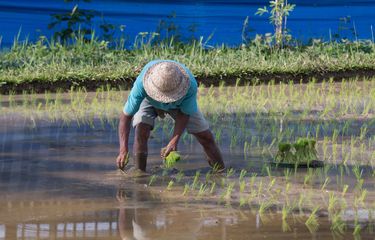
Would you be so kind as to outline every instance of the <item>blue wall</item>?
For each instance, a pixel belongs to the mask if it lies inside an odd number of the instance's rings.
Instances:
[[[171,12],[175,11],[177,16],[174,21],[185,29],[192,24],[197,24],[196,36],[208,37],[212,32],[214,35],[211,44],[225,43],[231,45],[240,44],[242,25],[246,16],[250,16],[250,27],[254,29],[253,35],[260,33],[273,32],[272,27],[268,22],[267,18],[254,15],[258,7],[264,6],[268,1],[252,0],[246,1],[242,0],[234,1],[213,0],[197,1],[156,1],[150,0],[146,1],[94,0],[90,3],[80,3],[80,7],[94,9],[103,14],[106,20],[117,25],[126,25],[125,33],[129,35],[131,43],[137,33],[154,31],[160,19],[166,18]],[[363,0],[359,1],[347,0],[289,0],[297,5],[296,9],[291,15],[288,22],[288,27],[295,37],[306,40],[312,37],[320,37],[329,38],[329,30],[333,33],[338,32],[339,18],[351,16],[352,21],[348,27],[355,27],[359,38],[372,39],[371,25],[375,26],[375,0]],[[2,47],[10,45],[21,28],[21,40],[27,36],[32,40],[41,35],[51,36],[51,32],[46,28],[51,19],[50,14],[64,12],[73,8],[74,3],[65,4],[63,0],[36,0],[32,1],[20,0],[8,1],[0,0],[0,34],[2,38]],[[352,37],[350,30],[342,33],[342,35]],[[96,20],[101,21],[99,16]]]

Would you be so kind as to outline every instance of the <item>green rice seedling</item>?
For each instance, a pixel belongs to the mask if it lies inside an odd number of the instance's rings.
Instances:
[[[357,180],[357,182],[362,178],[363,168],[361,171],[359,165],[355,165],[352,170],[353,173]]]
[[[157,175],[152,175],[150,178],[148,185],[150,186],[156,181],[157,177]]]
[[[229,168],[227,171],[226,177],[228,178],[232,176],[235,172],[236,171],[232,168]]]
[[[288,206],[285,204],[284,203],[282,210],[282,228],[283,232],[286,232],[291,230],[289,225],[287,221],[287,219],[292,210],[292,207]]]
[[[341,195],[342,197],[346,197],[345,196],[349,187],[348,185],[344,185],[343,188]]]
[[[298,206],[300,210],[303,208],[303,205],[306,199],[306,197],[304,193],[300,193],[298,201]]]
[[[290,181],[290,179],[292,172],[289,168],[285,168],[287,169],[284,169],[284,173],[285,181],[288,182]]]
[[[226,179],[222,178],[221,177],[220,184],[221,188],[225,188],[224,187],[226,183]]]
[[[346,228],[346,224],[345,223],[342,219],[341,214],[342,216],[342,212],[341,211],[336,213],[330,216],[331,220],[332,223],[330,228],[333,232],[341,234],[344,234]]]
[[[203,196],[207,190],[207,185],[202,183],[200,185],[199,193],[198,191],[198,196]]]
[[[304,177],[304,186],[307,186],[308,184],[312,184],[314,175],[313,169],[309,168],[305,176]]]
[[[200,171],[196,171],[196,173],[194,177],[193,183],[192,184],[191,189],[194,190],[197,185],[197,184],[199,180],[200,175]]]
[[[356,238],[356,236],[359,237],[362,229],[361,224],[359,222],[358,212],[355,213],[354,226],[353,234]]]
[[[268,200],[270,201],[262,201],[259,205],[259,207],[258,212],[260,216],[263,216],[267,209],[268,210],[272,205],[272,201]]]
[[[189,184],[185,184],[184,187],[183,194],[182,195],[184,196],[188,193],[190,188]]]
[[[368,132],[368,127],[365,123],[360,129],[360,133],[359,140],[362,141],[364,140]]]
[[[252,175],[250,179],[250,185],[249,183],[251,191],[253,191],[253,186],[254,186],[257,174],[256,173],[252,173]]]
[[[363,186],[364,180],[365,179],[361,179],[358,181],[357,182],[355,186],[355,190],[357,191],[361,191]]]
[[[285,189],[284,193],[285,191],[285,196],[288,196],[288,193],[290,189],[291,185],[289,182],[285,185]]]
[[[216,182],[212,182],[210,190],[210,194],[213,194],[215,190],[216,186]]]
[[[365,200],[368,194],[368,193],[367,189],[362,189],[360,192],[359,196],[355,198],[355,202],[358,202],[360,204],[364,207],[365,205]]]
[[[269,179],[273,179],[272,172],[270,166],[266,166],[267,176],[268,174]]]
[[[322,191],[325,190],[326,186],[328,185],[330,181],[330,177],[326,177],[326,178],[321,188]]]
[[[267,191],[269,192],[275,184],[276,182],[276,178],[273,178],[270,182],[268,186]]]
[[[173,184],[174,186],[174,181],[172,180],[170,180],[167,187],[167,190],[170,190],[168,191],[172,190]]]
[[[243,193],[245,191],[246,185],[246,183],[243,179],[240,183],[240,193]]]
[[[181,169],[181,171],[179,171],[176,177],[176,182],[179,183],[182,179],[184,177],[184,173]]]
[[[235,185],[235,182],[231,182],[233,183],[229,183],[225,192],[224,198],[228,200],[230,199]]]
[[[329,192],[329,200],[328,207],[328,211],[331,215],[335,210],[336,206],[338,203],[338,199],[333,192]]]
[[[244,177],[246,176],[247,172],[245,169],[242,169],[240,173],[239,180],[239,182],[243,181]]]
[[[314,233],[318,230],[319,226],[319,222],[318,221],[317,216],[316,214],[319,209],[319,207],[315,207],[308,218],[305,223],[306,226],[310,232],[310,233]]]

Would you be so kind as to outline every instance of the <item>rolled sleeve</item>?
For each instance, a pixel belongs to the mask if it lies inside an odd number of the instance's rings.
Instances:
[[[134,116],[137,111],[138,111],[143,100],[146,96],[145,90],[143,89],[142,80],[139,78],[137,78],[130,93],[123,109],[123,111],[126,115],[133,116]]]
[[[197,100],[197,92],[195,91],[192,92],[187,94],[185,98],[183,100],[180,106],[180,110],[185,114],[190,115],[192,115],[198,111]]]

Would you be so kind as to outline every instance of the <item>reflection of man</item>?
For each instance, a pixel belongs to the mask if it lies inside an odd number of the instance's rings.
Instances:
[[[121,239],[126,240],[140,240],[163,239],[167,236],[171,239],[195,239],[201,228],[201,219],[195,217],[189,216],[189,212],[185,211],[184,214],[178,214],[172,208],[167,209],[153,206],[145,206],[145,201],[149,201],[151,197],[149,192],[133,190],[130,194],[129,199],[127,199],[124,190],[120,189],[117,194],[117,198],[119,202],[127,206],[120,206],[118,221],[118,228]],[[134,201],[135,207],[130,203]],[[190,219],[187,225],[187,219]],[[172,237],[177,234],[176,238]]]
[[[128,143],[131,121],[133,120],[133,125],[135,128],[135,134],[133,150],[133,155],[136,168],[145,171],[146,169],[148,150],[147,143],[150,133],[154,125],[154,121],[157,116],[163,118],[165,114],[169,114],[175,121],[173,136],[162,152],[160,157],[164,158],[172,151],[177,150],[177,146],[180,138],[185,129],[196,137],[199,142],[203,147],[208,159],[209,165],[219,171],[223,171],[225,167],[220,151],[215,142],[207,122],[200,111],[197,105],[197,83],[191,72],[183,65],[177,62],[169,60],[156,60],[148,63],[143,69],[134,84],[124,108],[123,112],[120,117],[119,130],[120,150],[117,160],[117,164],[120,169],[123,169],[127,163],[129,150]]]

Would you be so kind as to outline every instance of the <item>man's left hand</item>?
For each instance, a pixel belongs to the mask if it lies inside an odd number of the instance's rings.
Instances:
[[[177,151],[177,143],[173,140],[175,139],[172,139],[167,146],[161,149],[161,158],[164,159],[168,156],[170,152],[175,151]]]

